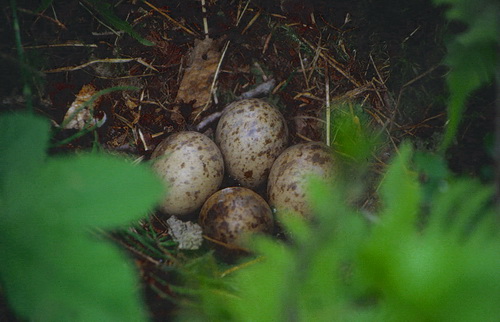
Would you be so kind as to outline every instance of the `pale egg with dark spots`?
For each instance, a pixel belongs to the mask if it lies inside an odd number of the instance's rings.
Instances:
[[[207,136],[198,132],[190,131],[182,131],[169,136],[158,145],[152,155],[154,169],[167,185],[168,191],[161,205],[161,210],[170,215],[183,216],[191,213],[200,208],[208,197],[220,188],[224,174],[224,166],[222,154],[216,144]]]
[[[267,178],[273,162],[286,147],[288,142],[288,130],[285,119],[279,110],[266,101],[259,99],[246,99],[231,103],[224,111],[217,126],[215,140],[222,152],[228,174],[235,179],[243,186],[249,188],[255,188],[264,183]]]
[[[204,234],[208,237],[224,244],[243,246],[248,236],[258,233],[272,233],[274,225],[273,215],[271,209],[264,199],[252,190],[242,187],[230,187],[218,191],[207,199],[202,208],[199,215],[199,223],[202,228]]]
[[[332,154],[329,147],[325,144],[320,142],[311,142],[294,145],[285,150],[276,160],[271,169],[268,181],[267,191],[269,204],[276,209],[279,214],[296,214],[308,219],[312,218],[312,212],[306,200],[306,191],[308,180],[311,176],[316,176],[325,180],[325,181],[332,180],[334,168],[334,163]]]

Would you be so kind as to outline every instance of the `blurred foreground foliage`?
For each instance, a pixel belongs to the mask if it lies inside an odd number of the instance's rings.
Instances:
[[[495,0],[481,0],[473,3],[467,0],[433,0],[435,5],[443,5],[447,7],[446,17],[451,22],[462,24],[464,31],[450,38],[446,46],[448,51],[445,61],[450,70],[446,78],[449,91],[448,108],[448,123],[441,147],[444,152],[453,142],[458,130],[462,116],[469,98],[473,92],[484,86],[492,83],[496,77],[498,82],[500,78],[500,56],[499,52],[500,42],[500,3]]]
[[[96,153],[62,157],[47,157],[46,152],[49,140],[49,122],[30,114],[2,114],[0,118],[0,124],[3,134],[0,139],[0,251],[2,258],[0,265],[0,285],[12,307],[20,317],[35,321],[146,321],[146,313],[137,292],[139,284],[136,273],[119,250],[94,232],[94,228],[116,228],[140,219],[162,196],[162,185],[150,169],[144,166],[132,165],[130,161]]]
[[[255,240],[254,246],[259,260],[247,262],[238,270],[225,277],[236,291],[232,294],[206,289],[198,311],[191,308],[182,316],[182,320],[281,321],[329,321],[333,320],[352,321],[497,321],[500,314],[500,275],[500,239],[497,219],[490,205],[494,189],[471,179],[461,179],[448,176],[440,180],[440,187],[427,194],[431,197],[424,203],[424,189],[413,166],[413,151],[409,145],[405,145],[389,167],[381,183],[380,192],[383,205],[372,223],[359,211],[346,204],[342,180],[331,186],[316,180],[311,182],[310,197],[318,219],[310,224],[297,218],[281,218],[291,238],[286,242],[265,238]],[[440,177],[443,173],[437,172],[423,164],[432,177]]]

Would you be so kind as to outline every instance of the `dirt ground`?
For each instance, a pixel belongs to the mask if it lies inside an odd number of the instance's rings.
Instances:
[[[403,139],[411,138],[422,148],[432,148],[439,138],[446,119],[444,103],[446,92],[443,80],[446,70],[440,63],[444,53],[444,23],[441,10],[436,9],[427,1],[349,1],[302,1],[296,0],[264,1],[207,0],[203,10],[200,1],[177,0],[149,2],[148,1],[109,1],[116,16],[128,22],[141,37],[155,45],[149,46],[110,25],[90,1],[57,1],[40,13],[35,12],[39,2],[18,0],[21,37],[27,58],[35,72],[32,79],[35,110],[60,126],[68,109],[79,97],[115,87],[131,86],[135,89],[115,90],[102,96],[94,103],[94,116],[99,119],[106,117],[104,125],[92,132],[53,148],[52,153],[64,153],[97,147],[147,160],[158,143],[172,133],[194,128],[211,135],[217,122],[211,118],[229,103],[262,84],[268,85],[258,96],[264,96],[279,108],[288,123],[291,143],[325,140],[325,106],[348,101],[358,103],[374,128],[384,131],[387,139],[376,153],[376,169],[381,169]],[[483,146],[492,128],[489,99],[477,101],[450,156],[454,170],[481,176],[491,161]],[[1,21],[0,106],[4,109],[23,109],[22,87],[15,49],[11,7],[3,7]],[[175,311],[175,293],[151,278],[152,263],[140,260],[141,268],[149,307],[154,320],[165,320]],[[77,128],[57,132],[53,142],[60,142],[77,133]],[[166,280],[173,279],[164,272],[160,275]],[[158,232],[165,229],[156,221]]]

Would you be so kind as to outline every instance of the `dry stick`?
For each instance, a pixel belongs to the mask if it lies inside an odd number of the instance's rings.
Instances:
[[[168,15],[164,13],[164,11],[156,7],[148,2],[144,0],[143,1],[144,3],[160,14],[179,27],[188,33],[194,36],[198,35],[193,31],[183,25]]]
[[[320,55],[320,56],[326,60],[331,66],[346,78],[353,84],[357,87],[361,87],[361,84],[356,81],[350,74],[342,69],[342,65],[333,58],[322,51],[321,50]],[[312,49],[314,49],[314,46],[306,39],[301,37],[301,40]]]
[[[246,4],[241,13],[240,13],[238,9],[238,12],[236,24],[236,26],[238,26],[241,20],[249,5],[251,0],[248,0]],[[241,7],[239,6],[238,6],[239,8]]]
[[[306,70],[300,50],[300,46],[299,45],[298,51],[299,59],[305,83],[306,83],[306,88],[310,89],[309,88],[309,84],[308,79],[306,74]]]
[[[273,34],[273,29],[268,35],[265,40],[262,52],[262,55],[263,53],[264,55],[267,50],[271,39]]]
[[[398,101],[394,107],[393,106],[394,111],[391,113],[391,117],[389,118],[388,118],[380,132],[385,131],[387,134],[393,146],[395,151],[399,154],[399,150],[395,142],[390,133],[390,129],[392,128],[396,114],[399,105]],[[375,63],[371,54],[369,55],[370,59],[376,72],[379,79],[380,85],[381,83],[386,91],[388,89],[387,88],[383,79]],[[379,100],[380,98],[382,102],[384,102],[380,96],[379,96]],[[377,95],[379,95],[378,91],[376,91]],[[372,85],[375,90],[375,85]]]
[[[237,96],[237,100],[246,99],[257,97],[263,95],[267,95],[275,86],[276,82],[275,80],[271,78],[266,81],[265,82],[260,84],[254,88],[242,94],[238,97]]]
[[[294,115],[293,120],[304,119],[308,119],[313,120],[320,123],[326,124],[326,121],[318,117],[312,116],[302,115],[298,115],[300,116],[295,116]]]
[[[423,73],[419,75],[411,80],[405,83],[402,87],[403,88],[404,88],[412,84],[417,81],[426,76],[432,72],[441,65],[439,65],[439,64],[432,67]]]
[[[35,49],[48,48],[67,47],[86,47],[97,48],[97,45],[95,44],[85,44],[83,43],[77,42],[75,43],[69,43],[53,44],[41,45],[23,46],[24,49]]]
[[[145,66],[146,67],[158,72],[158,70],[140,58],[126,58],[128,59],[122,58],[114,58],[110,59],[100,59],[94,60],[80,65],[74,66],[64,67],[43,71],[46,73],[53,73],[60,72],[73,71],[78,70],[96,63],[124,63],[128,62],[135,61]]]
[[[403,85],[400,90],[398,94],[398,96],[394,106],[394,112],[391,117],[389,121],[391,122],[389,129],[387,131],[389,132],[393,125],[400,126],[394,122],[395,116],[399,106],[401,99],[403,93],[406,88],[422,78],[428,75],[433,71],[441,65],[435,65],[423,73],[417,76],[404,84]],[[375,66],[372,56],[370,54],[370,59],[371,59],[374,66]],[[378,75],[378,70],[375,68],[377,72]],[[383,83],[383,84],[385,88],[385,84]]]
[[[47,16],[42,13],[37,13],[30,10],[19,8],[18,7],[18,11],[25,13],[26,13],[40,17],[48,20],[51,22],[52,22],[62,29],[67,30],[67,28],[63,23],[58,20],[51,17]]]
[[[207,13],[205,0],[201,0],[202,11],[203,15],[203,23],[204,27],[205,39],[209,38],[208,27],[208,23],[206,15]]]
[[[254,16],[243,30],[241,33],[243,35],[254,23],[261,14],[261,11],[258,11]]]
[[[313,74],[315,70],[315,68],[314,68],[317,64],[318,60],[320,56],[320,53],[323,49],[320,44],[321,42],[321,35],[320,38],[318,42],[318,46],[317,46],[315,55],[312,62],[311,63],[311,68],[310,72],[308,76],[308,80],[311,80]]]
[[[115,30],[110,26],[105,23],[99,18],[97,17],[91,9],[87,8],[87,7],[83,2],[79,2],[79,3],[83,8],[89,12],[91,16],[95,19],[102,25],[106,28],[110,30],[113,34],[117,36],[117,37],[120,36],[120,32]]]

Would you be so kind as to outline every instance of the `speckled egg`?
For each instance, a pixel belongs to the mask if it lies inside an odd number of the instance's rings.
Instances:
[[[227,172],[244,187],[255,188],[264,183],[268,175],[273,162],[286,147],[288,142],[288,129],[284,118],[278,110],[266,101],[259,99],[247,99],[231,103],[223,113],[217,127],[215,140],[220,148],[223,155]]]
[[[329,181],[333,175],[333,160],[332,155],[328,146],[320,142],[310,142],[292,146],[287,149],[278,157],[273,165],[269,176],[267,189],[269,205],[276,208],[278,213],[292,213],[300,215],[306,218],[311,218],[312,214],[306,200],[306,188],[308,177],[314,175]]]
[[[219,188],[222,182],[224,174],[224,166],[222,154],[216,144],[209,138],[201,133],[190,131],[184,131],[173,134],[168,137],[158,145],[152,155],[153,163],[153,167],[168,186],[168,192],[160,208],[166,213],[172,215],[180,216],[189,214],[201,207],[207,198]]]
[[[273,229],[274,224],[272,211],[267,203],[261,196],[249,189],[242,187],[230,187],[218,191],[207,199],[200,212],[199,219],[199,223],[203,230],[204,234],[211,238],[226,244],[242,246],[246,238],[249,234],[262,233],[271,233]]]

